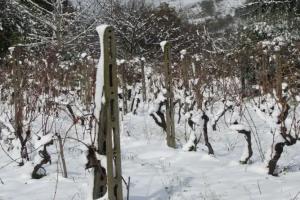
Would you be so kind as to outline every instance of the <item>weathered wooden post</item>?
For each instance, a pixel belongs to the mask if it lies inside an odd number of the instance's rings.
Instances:
[[[145,69],[145,58],[141,58],[141,65],[142,81],[142,93],[143,101],[146,102],[147,100],[146,88],[146,84]]]
[[[185,90],[185,94],[188,89],[189,91],[189,71],[190,63],[190,59],[189,55],[188,55],[186,50],[185,49],[180,51],[181,57],[181,74],[183,81],[184,88]],[[185,111],[186,113],[186,110]]]
[[[167,137],[167,145],[170,147],[174,148],[176,147],[175,136],[174,114],[173,94],[172,87],[172,79],[170,58],[171,56],[171,46],[169,42],[165,41],[161,43],[161,45],[164,55],[164,67],[165,81],[166,91],[167,89],[166,95],[167,99],[166,100],[166,121],[167,127],[166,131]]]
[[[100,119],[100,125],[103,125],[104,128],[98,129],[98,137],[106,137],[104,138],[98,138],[98,142],[99,148],[105,149],[106,154],[107,158],[107,180],[108,200],[123,200],[122,185],[121,159],[120,144],[119,117],[118,94],[117,66],[116,63],[116,53],[115,38],[112,26],[103,25],[99,27],[98,26],[97,30],[100,36],[101,49],[101,53],[100,68],[97,70],[103,70],[103,74],[104,82],[103,84],[105,101],[104,106],[101,110]],[[95,103],[101,103],[100,101]],[[105,141],[105,144],[102,142]],[[102,146],[105,145],[105,148]],[[100,132],[104,131],[104,133]]]
[[[121,77],[122,93],[122,106],[123,104],[122,110],[124,115],[126,115],[128,112],[128,107],[127,103],[128,99],[126,98],[128,98],[127,83],[126,73],[125,69],[127,68],[128,63],[124,60],[122,60],[122,63],[121,61],[118,68],[120,71]]]

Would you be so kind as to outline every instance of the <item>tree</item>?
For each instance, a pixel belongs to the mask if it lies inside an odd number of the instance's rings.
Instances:
[[[99,2],[101,9],[102,16],[102,21],[115,27],[116,27],[116,34],[118,45],[120,48],[120,55],[124,58],[130,59],[137,56],[144,57],[148,60],[153,60],[160,48],[159,44],[161,41],[168,40],[174,43],[174,53],[178,52],[185,47],[192,43],[190,40],[190,34],[195,31],[190,29],[193,25],[182,19],[177,11],[166,3],[161,4],[159,7],[155,7],[144,0],[130,0],[123,4],[118,1],[101,1]]]
[[[22,34],[28,22],[28,20],[24,19],[19,15],[19,11],[10,1],[2,0],[0,2],[0,7],[4,11],[0,13],[0,57],[3,57],[7,52],[9,47],[16,43],[23,37]]]

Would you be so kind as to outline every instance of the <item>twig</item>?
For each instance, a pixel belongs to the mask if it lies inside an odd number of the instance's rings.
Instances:
[[[12,161],[17,163],[18,165],[22,164],[16,161],[19,159],[21,158],[19,158],[15,159],[11,157],[8,153],[3,147],[0,141],[0,146],[3,151]]]
[[[127,183],[122,175],[123,182],[125,183],[125,184],[127,192],[127,198],[125,199],[129,200],[130,184],[130,180],[131,180],[129,175]]]
[[[289,200],[297,200],[299,195],[300,195],[300,190],[294,197]]]
[[[259,192],[261,196],[262,194],[260,186],[259,181],[257,179],[257,184],[259,191]]]
[[[57,171],[56,178],[55,189],[53,197],[53,200],[55,200],[57,192],[58,184],[58,180],[59,176],[58,178],[59,170],[59,161],[60,157],[59,159],[60,155],[59,153],[57,164]],[[58,152],[57,146],[55,143],[57,154]]]
[[[63,177],[66,178],[68,177],[67,174],[66,162],[65,161],[64,152],[63,148],[62,139],[60,135],[61,134],[56,133],[58,134],[56,134],[58,139],[60,151],[60,155],[63,167]]]

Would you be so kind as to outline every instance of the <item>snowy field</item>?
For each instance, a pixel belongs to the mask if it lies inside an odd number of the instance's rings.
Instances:
[[[293,9],[295,1],[270,1],[265,4],[245,4],[248,0],[145,0],[153,3],[153,8],[131,4],[124,7],[113,3],[96,5],[93,1],[79,1],[72,6],[66,1],[51,1],[53,5],[43,5],[45,1],[14,1],[2,1],[3,11],[0,15],[0,36],[7,36],[0,43],[0,200],[91,200],[95,180],[105,184],[105,174],[94,178],[94,171],[100,164],[106,168],[106,157],[95,152],[105,153],[116,162],[108,167],[109,174],[120,180],[120,156],[122,161],[123,188],[124,200],[300,200],[300,66],[299,9]],[[114,30],[104,25],[97,29],[100,38],[101,54],[100,60],[94,58],[99,49],[94,29],[98,23],[110,24]],[[109,142],[100,143],[106,133],[119,133],[117,112],[119,107],[121,156],[119,152],[119,137],[112,137],[108,134]],[[169,3],[178,13],[156,6],[164,2]],[[174,117],[176,146],[171,134]],[[234,16],[244,4],[243,17]],[[120,197],[119,187],[114,184],[115,195]],[[161,40],[167,40],[172,43],[172,49],[167,49],[166,42]],[[166,132],[170,133],[168,143],[171,148],[166,145]],[[114,63],[116,57],[129,60],[117,60],[118,70]],[[115,49],[113,31],[118,39]],[[161,43],[161,52],[155,46]],[[93,68],[98,61],[97,72]],[[104,192],[98,184],[99,193]],[[104,197],[97,200],[109,200]]]
[[[266,164],[261,161],[255,141],[253,141],[254,154],[249,165],[242,165],[238,162],[244,150],[244,140],[243,136],[230,129],[221,120],[217,131],[213,131],[209,128],[210,140],[215,152],[215,156],[207,155],[207,147],[203,145],[203,138],[198,146],[197,152],[188,152],[181,150],[184,143],[184,128],[183,121],[180,125],[176,124],[176,129],[178,148],[174,149],[168,148],[165,143],[165,136],[162,131],[148,114],[148,106],[139,110],[138,115],[128,114],[124,117],[122,125],[122,135],[121,139],[123,176],[125,180],[131,177],[130,192],[130,200],[242,200],[295,200],[300,198],[300,183],[300,165],[299,144],[286,148],[279,162],[280,173],[278,177],[267,175]],[[52,164],[44,165],[48,175],[38,180],[31,179],[31,174],[34,164],[28,161],[24,166],[20,167],[14,162],[1,150],[0,155],[1,159],[0,172],[0,200],[46,200],[50,199],[65,200],[86,200],[89,190],[89,179],[92,173],[85,169],[86,160],[85,155],[86,147],[80,143],[72,140],[67,140],[65,146],[65,154],[69,178],[62,178],[61,163],[57,162],[58,154],[57,145],[53,145],[48,149],[52,158]],[[265,123],[254,118],[257,124],[257,130],[263,146],[267,148],[271,138],[266,131],[268,128]],[[84,128],[79,125],[71,129],[70,136],[77,137],[74,130],[77,130],[79,139],[83,137]],[[63,133],[68,126],[67,118],[62,120],[60,129]],[[9,155],[13,158],[18,157],[17,153]],[[85,134],[85,143],[89,140]],[[267,149],[263,149],[265,154]],[[124,195],[126,190],[124,185]]]

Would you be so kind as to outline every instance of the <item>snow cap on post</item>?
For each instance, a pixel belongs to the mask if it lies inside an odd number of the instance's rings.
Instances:
[[[180,54],[184,56],[185,55],[187,54],[187,50],[185,49],[184,49],[180,51]]]
[[[161,47],[163,52],[164,52],[164,49],[166,45],[168,42],[166,41],[162,41],[160,44]]]
[[[180,51],[181,56],[180,57],[182,61],[187,53],[187,50],[185,49],[184,49]]]
[[[95,94],[95,109],[94,114],[97,120],[99,120],[100,117],[101,105],[103,103],[104,99],[103,91],[104,83],[104,50],[103,52],[104,46],[104,36],[105,30],[109,27],[111,27],[108,25],[101,25],[97,27],[96,30],[98,32],[100,43],[101,51],[101,55],[99,61],[97,65],[96,83]]]

